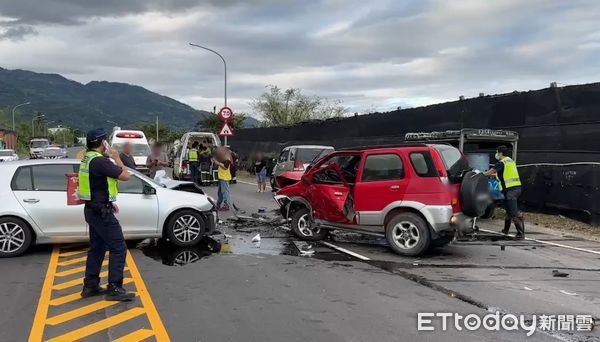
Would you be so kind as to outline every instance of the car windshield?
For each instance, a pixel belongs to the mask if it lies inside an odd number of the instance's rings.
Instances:
[[[148,145],[144,144],[132,144],[132,155],[135,156],[147,156],[150,154],[150,150]],[[118,151],[121,152],[123,151],[123,147],[124,143],[116,143],[111,146],[114,148]]]
[[[31,141],[30,143],[30,147],[35,148],[43,148],[48,146],[49,145],[48,141]]]
[[[295,159],[294,161],[303,163],[304,164],[310,163],[321,158],[334,150],[327,148],[298,148],[296,151]]]
[[[12,156],[14,153],[14,151],[10,150],[6,150],[4,151],[0,151],[0,156]]]
[[[455,179],[459,177],[461,173],[465,171],[470,169],[468,161],[461,152],[457,149],[453,147],[449,146],[440,146],[435,148],[440,155],[444,163],[447,172],[449,177]]]

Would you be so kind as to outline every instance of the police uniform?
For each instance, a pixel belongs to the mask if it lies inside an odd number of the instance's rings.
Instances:
[[[199,156],[198,149],[193,147],[189,149],[188,154],[188,162],[192,179],[192,180],[195,184],[197,181],[198,168]]]
[[[82,293],[84,297],[98,294],[102,290],[99,286],[100,274],[106,251],[109,250],[108,281],[108,295],[115,295],[111,300],[126,300],[127,293],[122,289],[123,281],[123,275],[127,250],[121,226],[114,214],[113,203],[117,198],[118,192],[117,179],[122,172],[121,168],[117,166],[108,158],[96,151],[88,150],[80,163],[78,193],[79,198],[85,201],[84,213],[85,219],[88,225],[90,244],[87,257],[84,284],[84,289]]]
[[[520,237],[524,236],[524,225],[523,220],[519,213],[518,206],[518,199],[521,194],[521,183],[516,163],[510,158],[505,156],[496,163],[495,167],[497,176],[503,193],[505,198],[504,202],[506,211],[505,222],[503,233],[507,234],[511,224],[511,222],[514,223],[517,229],[517,237]]]

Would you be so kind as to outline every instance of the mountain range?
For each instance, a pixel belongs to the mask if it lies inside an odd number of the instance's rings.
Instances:
[[[17,104],[29,101],[30,105],[19,108],[18,121],[24,121],[19,115],[31,118],[34,113],[41,112],[49,121],[82,130],[98,127],[107,127],[112,126],[109,121],[115,122],[123,128],[135,127],[148,123],[154,123],[157,114],[161,123],[173,128],[182,129],[192,129],[196,123],[214,114],[207,111],[194,109],[190,106],[173,99],[148,90],[140,86],[122,83],[103,81],[94,81],[84,84],[68,79],[58,74],[39,73],[25,70],[11,70],[0,68],[0,108],[11,108]],[[249,127],[257,126],[258,121],[250,117],[245,124]]]

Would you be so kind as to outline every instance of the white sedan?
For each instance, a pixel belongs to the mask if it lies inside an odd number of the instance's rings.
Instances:
[[[9,161],[15,161],[19,159],[18,155],[14,150],[10,149],[0,149],[0,162]]]
[[[83,212],[83,205],[67,205],[67,173],[78,172],[80,161],[75,159],[48,159],[46,160],[27,160],[8,163],[0,163],[0,196],[2,203],[0,210],[0,257],[9,257],[21,255],[33,244],[62,243],[88,241],[88,231]],[[119,193],[117,203],[120,210],[116,215],[122,226],[125,239],[165,238],[179,246],[192,246],[199,242],[202,238],[215,230],[216,217],[214,201],[193,184],[188,182],[170,182],[167,187],[162,185],[136,171],[130,170],[131,175],[129,181],[119,183]]]

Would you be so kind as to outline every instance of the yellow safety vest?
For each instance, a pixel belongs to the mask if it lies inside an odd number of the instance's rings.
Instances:
[[[512,159],[508,157],[504,157],[504,158],[500,160],[504,165],[503,174],[503,178],[506,189],[514,187],[521,186],[521,183],[516,163]],[[501,182],[500,187],[502,188]]]
[[[191,162],[197,162],[198,160],[198,151],[195,149],[190,149],[188,152],[188,161]]]
[[[85,201],[91,201],[91,190],[89,178],[89,167],[90,163],[94,158],[99,157],[104,157],[101,153],[94,151],[88,151],[83,158],[81,162],[78,177],[78,198]],[[107,177],[108,192],[109,196],[109,201],[112,202],[116,201],[117,196],[118,192],[118,183],[116,179],[111,178]]]

